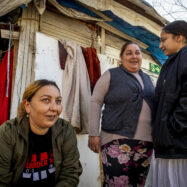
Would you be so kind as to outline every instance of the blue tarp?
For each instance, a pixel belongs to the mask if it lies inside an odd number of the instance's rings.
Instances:
[[[58,3],[68,8],[72,8],[73,9],[87,14],[93,17],[97,18],[102,19],[102,18],[88,9],[81,5],[77,2],[74,0],[57,0]]]
[[[101,12],[112,19],[112,21],[107,21],[108,24],[123,32],[132,37],[148,45],[149,46],[147,49],[155,58],[155,59],[159,61],[162,66],[167,58],[159,47],[160,41],[159,37],[155,35],[143,28],[139,26],[133,26],[127,22],[117,16],[110,11],[108,9],[107,11],[103,11]]]
[[[124,20],[117,16],[111,11],[107,10],[108,11],[103,11],[101,12],[113,20],[111,21],[106,21],[106,23],[108,23],[110,25],[132,37],[148,45],[149,46],[146,50],[150,52],[157,61],[158,61],[162,66],[167,58],[164,54],[159,48],[160,41],[159,37],[153,34],[147,30],[142,27],[138,26],[134,26],[130,24]],[[58,3],[68,8],[71,8],[87,14],[94,17],[98,18],[102,18],[80,4],[74,0],[57,0]]]

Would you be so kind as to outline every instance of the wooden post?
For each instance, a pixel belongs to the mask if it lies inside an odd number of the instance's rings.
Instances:
[[[101,151],[99,151],[99,156],[100,170],[100,175],[101,183],[101,187],[103,187],[104,179],[104,174],[102,160],[101,155]]]
[[[35,34],[37,30],[38,32],[39,22],[39,16],[37,11],[32,3],[30,3],[28,7],[24,9],[22,14],[20,28],[21,26],[20,33],[19,43],[18,54],[17,63],[15,77],[13,93],[13,97],[10,116],[12,118],[16,116],[17,114],[17,108],[22,98],[23,93],[25,89],[30,83],[34,79],[33,72],[34,56],[35,38]]]
[[[12,77],[12,81],[11,96],[11,107],[12,105],[13,96],[14,88],[15,79],[16,67],[17,63],[18,51],[18,40],[14,40],[13,43],[14,47],[13,54],[14,55],[13,58],[13,68]]]
[[[104,54],[105,54],[105,29],[101,27],[101,53]]]

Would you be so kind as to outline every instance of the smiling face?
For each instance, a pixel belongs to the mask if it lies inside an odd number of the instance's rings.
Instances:
[[[49,86],[44,86],[39,89],[32,98],[30,102],[26,100],[24,102],[25,109],[27,113],[28,115],[29,113],[29,118],[31,130],[36,134],[41,134],[39,135],[45,134],[48,130],[48,129],[54,125],[62,111],[62,105],[61,103],[62,99],[59,91],[56,87],[52,85],[47,85]]]
[[[142,63],[142,55],[139,47],[137,46],[139,45],[133,44],[129,44],[126,48],[121,56],[122,65],[126,68],[129,72],[134,73],[139,71]]]
[[[173,34],[169,33],[168,33],[163,30],[161,33],[160,38],[160,44],[159,48],[162,49],[162,50],[166,56],[171,55],[178,52],[184,45],[183,41],[184,39],[182,35],[181,35],[174,36]]]

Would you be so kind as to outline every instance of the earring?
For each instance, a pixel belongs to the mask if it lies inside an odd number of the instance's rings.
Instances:
[[[27,112],[26,117],[29,117],[29,114]]]

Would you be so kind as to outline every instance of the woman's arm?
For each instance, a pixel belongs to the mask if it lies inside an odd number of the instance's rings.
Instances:
[[[99,152],[100,148],[100,138],[99,134],[100,122],[101,112],[104,101],[104,98],[108,91],[110,83],[110,72],[108,71],[106,71],[100,78],[97,82],[94,89],[93,94],[90,101],[89,116],[88,120],[89,128],[89,140],[88,145],[91,150],[95,152]]]

